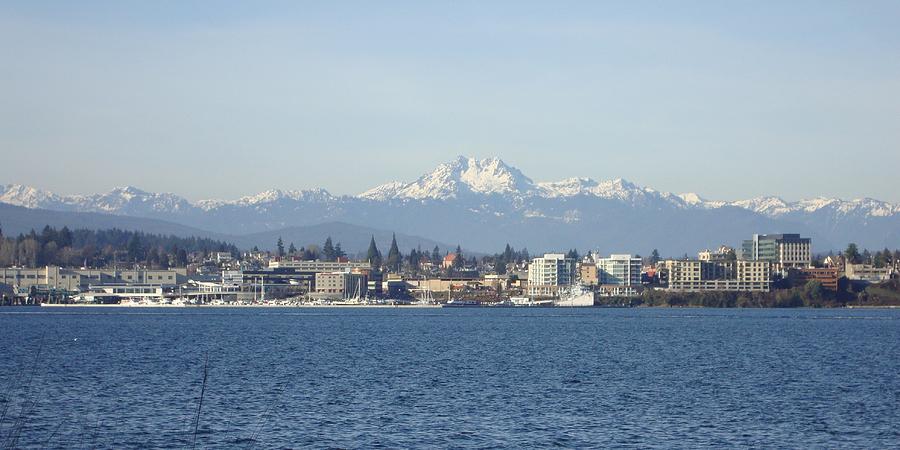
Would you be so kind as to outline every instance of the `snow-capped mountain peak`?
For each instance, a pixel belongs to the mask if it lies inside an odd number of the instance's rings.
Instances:
[[[691,205],[702,205],[707,201],[698,195],[698,194],[690,192],[692,193],[684,193],[676,195],[683,200],[686,204]]]
[[[42,208],[49,207],[60,202],[59,196],[50,192],[19,184],[7,184],[0,187],[0,202],[30,208]]]
[[[784,214],[791,211],[790,205],[781,198],[773,196],[762,196],[750,199],[731,202],[730,205],[756,212],[768,216],[776,216]]]
[[[382,201],[397,197],[400,192],[410,184],[398,181],[393,181],[375,187],[364,192],[358,195],[358,197],[373,200]]]
[[[232,202],[223,202],[223,204],[248,205],[257,205],[275,202],[283,200],[294,201],[329,201],[335,198],[325,189],[318,188],[307,190],[290,190],[272,189],[264,191],[254,195],[242,197]],[[212,201],[208,200],[203,202],[208,204]]]
[[[372,200],[403,199],[411,199],[422,200],[426,199],[441,200],[454,199],[475,194],[488,195],[506,195],[527,193],[535,189],[534,182],[517,169],[508,165],[498,158],[477,159],[470,157],[460,156],[449,162],[440,164],[436,169],[410,183],[393,182],[382,185],[360,194],[360,197]]]

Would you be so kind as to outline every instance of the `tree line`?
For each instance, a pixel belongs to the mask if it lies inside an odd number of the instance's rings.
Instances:
[[[509,266],[530,260],[530,256],[527,249],[516,250],[507,244],[502,252],[483,256],[479,259],[475,256],[467,257],[459,245],[453,250],[442,250],[436,244],[431,250],[423,249],[419,246],[405,253],[400,250],[394,233],[386,255],[381,252],[373,235],[365,252],[360,255],[362,260],[369,262],[374,268],[397,273],[406,273],[414,275],[421,273],[423,265],[430,263],[433,268],[438,268],[449,275],[456,274],[468,270],[487,269],[495,271],[500,274],[505,274]],[[347,255],[339,242],[335,243],[329,235],[322,246],[312,245],[297,248],[292,241],[285,249],[285,243],[280,236],[276,242],[275,256],[308,260],[334,261]],[[450,267],[443,267],[444,258],[454,254]],[[570,253],[577,255],[577,251],[571,249]],[[255,246],[253,251],[259,251]]]
[[[204,256],[213,252],[226,252],[235,257],[239,256],[239,250],[233,244],[206,238],[151,234],[138,231],[121,230],[116,228],[101,230],[78,229],[72,230],[64,226],[60,230],[46,225],[39,233],[32,229],[29,233],[11,237],[5,237],[0,226],[0,266],[20,266],[37,267],[49,265],[68,267],[103,267],[118,263],[141,265],[154,268],[183,267],[188,263],[189,254],[200,253]]]
[[[892,251],[887,248],[871,253],[867,248],[860,252],[856,243],[849,243],[842,255],[849,264],[871,264],[878,268],[887,267],[900,260],[900,249]]]

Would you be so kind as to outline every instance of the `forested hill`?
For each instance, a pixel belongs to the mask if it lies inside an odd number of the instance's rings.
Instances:
[[[188,260],[188,254],[195,252],[228,252],[236,256],[240,252],[234,244],[206,238],[154,234],[113,228],[100,230],[57,228],[46,226],[39,232],[34,231],[16,236],[4,236],[0,227],[0,266],[17,265],[35,267],[47,265],[100,267],[117,262],[139,264],[154,268],[162,268],[174,266],[184,266]]]

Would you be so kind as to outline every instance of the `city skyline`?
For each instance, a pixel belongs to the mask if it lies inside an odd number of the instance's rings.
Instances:
[[[711,199],[733,200],[772,195],[791,201],[819,196],[900,201],[892,168],[900,165],[898,126],[900,34],[893,25],[899,6],[889,2],[869,2],[866,9],[839,3],[795,3],[642,5],[569,3],[561,7],[528,3],[436,5],[296,4],[243,5],[194,3],[160,6],[100,2],[56,5],[9,1],[0,7],[0,53],[15,64],[1,74],[0,140],[7,162],[0,169],[0,182],[36,186],[62,194],[87,194],[129,184],[153,192],[174,192],[189,199],[230,199],[270,189],[324,188],[337,195],[354,195],[391,180],[409,181],[456,155],[499,156],[541,182],[579,176],[603,180],[621,178],[666,192],[694,192]]]

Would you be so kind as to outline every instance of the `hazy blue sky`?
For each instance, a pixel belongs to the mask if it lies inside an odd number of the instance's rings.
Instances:
[[[542,2],[321,2],[245,3],[169,1],[45,2],[0,2],[0,183],[25,183],[65,193],[88,193],[128,184],[149,190],[175,192],[190,198],[232,198],[274,187],[286,189],[324,187],[337,194],[353,194],[388,180],[409,180],[458,154],[501,157],[538,181],[584,175],[599,179],[621,177],[662,190],[699,193],[708,198],[733,199],[772,194],[794,199],[821,194],[847,198],[865,196],[900,202],[900,1]]]

